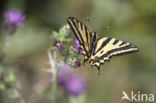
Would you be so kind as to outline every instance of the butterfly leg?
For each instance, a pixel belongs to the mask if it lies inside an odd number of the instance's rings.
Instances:
[[[85,64],[88,59],[89,58],[85,57],[83,63],[84,66]]]
[[[85,66],[85,64],[86,60],[83,61],[83,66]]]
[[[98,67],[98,75],[100,75],[100,67]]]

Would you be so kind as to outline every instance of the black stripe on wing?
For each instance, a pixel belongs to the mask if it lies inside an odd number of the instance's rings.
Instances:
[[[130,54],[130,53],[135,53],[135,52],[138,52],[139,50],[135,45],[132,44],[129,44],[129,45],[120,48],[112,49],[113,50],[107,51],[107,53],[105,53],[103,56],[100,57],[100,60],[103,59],[106,61],[113,57],[113,56],[121,56],[121,55]],[[119,46],[122,46],[123,45],[123,43],[121,43],[122,45]],[[105,58],[108,58],[108,59],[105,59]],[[125,43],[124,43],[125,44]]]
[[[107,38],[101,45],[98,49],[99,50],[94,51],[93,54],[96,54],[98,52],[107,45],[112,38]],[[97,45],[97,44],[98,43],[94,44]]]
[[[94,46],[96,39],[96,32],[91,32],[91,40],[90,51],[90,55],[94,49],[95,44]]]
[[[93,52],[95,53],[92,53],[90,62],[89,62],[90,64],[99,68],[100,68],[101,64],[104,64],[105,61],[110,61],[108,60],[114,56],[118,56],[132,53],[138,52],[139,50],[136,46],[130,43],[120,40],[118,40],[114,38],[110,38],[104,37],[106,38],[99,38],[95,44],[94,47]]]
[[[79,28],[78,25],[78,23],[76,19],[72,17],[69,17],[67,20],[67,21],[70,26],[76,37],[79,41],[79,42],[81,46],[82,44],[81,49],[85,51],[86,52],[82,54],[86,55],[87,53],[87,51],[85,45],[84,39],[83,39],[81,34],[78,28]],[[81,22],[81,27],[83,31],[83,29],[82,25],[83,25]]]
[[[85,57],[84,62],[84,64],[86,60],[87,61],[91,54],[94,43],[94,42],[96,39],[96,33],[91,33],[88,28],[87,28],[85,24],[84,24],[80,21],[73,17],[69,17],[68,16],[67,21],[70,26],[76,37],[79,41],[80,45],[80,47],[82,50],[84,57]]]

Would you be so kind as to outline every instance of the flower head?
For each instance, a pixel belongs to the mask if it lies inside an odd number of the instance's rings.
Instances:
[[[66,81],[65,88],[67,92],[71,95],[75,96],[79,96],[80,94],[84,93],[86,89],[86,85],[85,82],[81,76],[77,75],[71,75],[73,76],[69,76],[71,77]]]
[[[81,66],[81,63],[80,62],[76,60],[75,62],[74,60],[74,66],[79,67]]]
[[[61,84],[65,89],[69,95],[78,96],[86,91],[86,85],[84,79],[79,75],[75,72],[74,71],[68,64],[66,64],[60,68],[59,71],[58,76],[58,80],[59,84]]]
[[[23,23],[25,17],[21,11],[11,10],[7,11],[4,13],[4,15],[6,20],[9,24],[18,25]]]
[[[61,42],[57,41],[54,42],[54,46],[55,46],[59,49],[63,49],[63,46]]]
[[[82,50],[80,48],[80,44],[78,39],[74,36],[73,35],[73,40],[75,44],[75,48],[77,49],[79,53],[82,53]]]
[[[60,84],[64,84],[70,75],[71,74],[75,71],[67,64],[63,65],[59,70],[58,77],[58,81]]]

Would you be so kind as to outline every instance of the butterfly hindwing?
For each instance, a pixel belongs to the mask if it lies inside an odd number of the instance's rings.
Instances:
[[[69,17],[68,16],[67,21],[70,26],[76,37],[79,41],[81,50],[82,50],[82,54],[84,55],[84,63],[88,60],[90,56],[92,51],[91,51],[93,47],[93,44],[96,39],[96,33],[91,33],[87,27],[81,22],[75,18],[73,17]]]
[[[103,65],[105,61],[109,61],[110,58],[114,56],[116,56],[128,54],[136,52],[139,50],[136,46],[130,43],[120,40],[119,40],[115,38],[111,38],[106,37],[102,38],[97,39],[97,41],[95,42],[93,50],[91,56],[90,64],[98,67],[99,68],[102,63]]]

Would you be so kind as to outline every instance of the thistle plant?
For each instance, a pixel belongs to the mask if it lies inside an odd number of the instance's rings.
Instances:
[[[13,35],[19,25],[20,26],[22,24],[23,24],[25,17],[24,15],[21,11],[13,9],[12,10],[6,11],[4,14],[5,20],[7,24],[6,27],[6,34],[11,35]],[[7,46],[10,44],[5,45]],[[7,36],[8,38],[10,37],[8,36]],[[7,42],[9,42],[8,40]]]
[[[6,73],[5,71],[7,71],[3,69],[6,68],[3,64],[3,59],[5,58],[5,54],[10,42],[10,36],[14,34],[18,26],[21,26],[19,25],[23,24],[25,16],[21,11],[18,11],[14,9],[10,9],[12,10],[6,11],[4,12],[4,16],[6,23],[6,28],[7,26],[5,34],[7,35],[5,35],[6,39],[4,45],[3,55],[1,56],[1,60],[0,65],[1,63],[0,72],[1,70],[0,74],[1,74],[0,76],[2,76],[1,79],[2,77],[3,79],[3,74],[7,74]],[[12,73],[7,75],[11,75],[11,78],[15,78],[13,71],[9,71],[9,73]]]
[[[6,52],[10,44],[10,40],[11,36],[15,33],[17,28],[22,24],[23,24],[25,16],[21,11],[18,11],[14,9],[4,12],[4,17],[6,22],[6,26],[5,37],[6,37],[2,52],[3,55],[0,56],[0,90],[1,90],[5,92],[9,92],[10,89],[11,91],[12,97],[17,98],[19,98],[20,102],[21,103],[25,103],[25,101],[18,90],[17,81],[18,81],[15,75],[15,72],[8,66],[4,63],[4,59],[5,59]]]
[[[65,25],[60,29],[58,33],[54,31],[53,30],[52,35],[51,37],[53,42],[48,51],[49,62],[51,66],[50,72],[51,72],[53,76],[52,77],[52,85],[53,99],[53,103],[56,103],[57,99],[57,89],[58,85],[62,85],[65,91],[65,92],[69,94],[69,96],[77,97],[85,92],[86,88],[86,86],[85,82],[81,76],[75,72],[74,73],[74,68],[82,66],[77,57],[78,52],[79,53],[80,53],[79,44],[78,40],[73,36],[73,39],[68,37],[69,31],[70,29],[68,25]],[[57,61],[57,55],[62,56],[62,59],[59,61]],[[71,42],[75,41],[74,42],[74,43]],[[53,54],[53,55],[50,54],[54,53]],[[74,45],[75,42],[75,47]]]
[[[50,85],[49,85],[52,89],[53,90],[49,92],[52,94],[51,100],[52,98],[52,103],[58,103],[58,90],[60,87],[63,88],[65,94],[68,94],[69,100],[72,103],[76,103],[76,101],[82,101],[78,103],[84,103],[84,96],[86,89],[86,85],[85,81],[83,77],[77,73],[76,73],[74,69],[75,69],[82,66],[81,65],[78,55],[82,53],[79,42],[76,37],[69,35],[70,33],[70,29],[68,25],[64,25],[57,33],[56,31],[52,31],[50,36],[51,40],[50,44],[47,50],[48,60],[49,58],[50,69],[46,70],[50,73],[51,77]],[[16,75],[13,69],[12,71],[4,62],[3,64],[7,50],[10,45],[10,40],[18,28],[21,24],[24,24],[25,15],[20,11],[18,11],[14,9],[11,10],[7,11],[4,13],[4,17],[6,22],[6,29],[5,34],[6,39],[4,45],[3,51],[3,55],[1,56],[0,57],[0,90],[6,91],[6,93],[8,89],[12,91],[12,96],[13,94],[14,98],[18,98],[20,103],[26,103],[26,102],[19,91],[19,87],[20,83],[18,82],[18,78],[16,78]],[[59,57],[60,59],[57,58]]]
[[[6,52],[6,48],[8,48],[10,41],[10,36],[14,34],[18,26],[21,26],[19,25],[23,24],[25,17],[25,15],[19,10],[12,9],[7,11],[4,13],[4,15],[6,23],[6,40],[4,48],[4,52]]]

